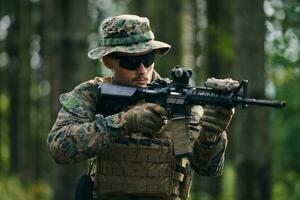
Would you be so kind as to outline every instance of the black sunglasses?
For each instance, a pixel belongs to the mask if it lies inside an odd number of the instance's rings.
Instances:
[[[139,67],[141,63],[147,68],[151,66],[154,62],[155,58],[155,51],[153,51],[151,52],[143,55],[133,56],[124,55],[120,55],[117,53],[113,53],[109,54],[109,57],[113,58],[111,59],[119,60],[119,63],[120,67],[121,67],[128,70],[135,70]]]

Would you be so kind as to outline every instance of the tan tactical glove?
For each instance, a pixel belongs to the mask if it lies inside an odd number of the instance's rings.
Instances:
[[[213,106],[209,105],[203,107],[204,111],[202,116],[200,119],[199,123],[201,127],[200,128],[200,134],[199,138],[201,142],[212,144],[217,142],[220,139],[222,132],[226,130],[230,122],[232,117],[234,114],[234,108],[230,109],[218,106]],[[239,86],[239,82],[230,78],[224,79],[220,79],[210,78],[203,84],[207,87],[212,88],[218,90],[228,91],[232,91],[233,90]]]
[[[146,104],[138,105],[130,109],[126,112],[124,117],[125,119],[125,125],[124,125],[126,133],[135,133],[139,132],[148,137],[153,137],[157,136],[162,126],[165,125],[164,118],[166,116],[168,116],[168,111],[164,108],[158,105],[159,104],[149,103],[144,103]]]
[[[204,108],[204,112],[199,122],[201,127],[200,134],[199,138],[201,142],[208,143],[216,143],[219,139],[221,136],[222,132],[226,130],[230,122],[232,117],[234,114],[234,108],[232,109],[228,109],[223,107],[217,106],[205,106]]]

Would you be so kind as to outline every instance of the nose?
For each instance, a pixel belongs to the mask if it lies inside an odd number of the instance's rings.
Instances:
[[[137,74],[146,74],[147,73],[147,69],[144,65],[143,63],[140,63],[139,67],[136,69]]]

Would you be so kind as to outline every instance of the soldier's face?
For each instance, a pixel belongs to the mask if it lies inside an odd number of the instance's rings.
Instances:
[[[151,82],[153,71],[154,66],[154,62],[149,62],[145,64],[141,62],[135,65],[129,62],[123,62],[117,59],[114,59],[110,57],[106,56],[103,59],[104,64],[113,71],[113,77],[116,82],[121,84],[133,86],[144,87],[149,83]],[[127,55],[121,55],[130,58],[130,56],[136,57],[141,55],[134,54],[136,55],[125,54]],[[127,64],[128,66],[125,65]]]

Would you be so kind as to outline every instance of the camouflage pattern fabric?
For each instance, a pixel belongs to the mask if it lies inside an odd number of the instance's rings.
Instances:
[[[123,126],[124,122],[123,113],[118,113],[105,118],[99,114],[95,115],[97,97],[98,93],[97,84],[100,79],[96,79],[81,84],[71,92],[61,95],[60,100],[62,107],[58,114],[57,119],[48,137],[48,146],[51,154],[57,163],[75,163],[96,156],[100,151],[109,147],[114,138],[123,134],[121,127]]]
[[[58,114],[57,120],[49,134],[47,142],[50,154],[55,161],[62,164],[75,163],[95,157],[113,144],[116,139],[127,135],[123,128],[124,124],[124,112],[117,113],[113,115],[105,117],[100,114],[95,115],[98,93],[97,84],[102,81],[107,82],[112,80],[108,78],[96,78],[95,80],[91,80],[83,83],[78,86],[71,92],[61,95],[60,100],[62,107]],[[221,175],[224,163],[224,154],[227,143],[226,133],[223,132],[220,139],[215,145],[211,146],[204,145],[197,139],[194,145],[194,157],[190,159],[193,169],[197,172],[203,175],[208,175],[212,176]],[[199,120],[203,112],[202,108],[199,106],[192,109],[192,119],[190,122],[190,129],[191,135],[198,136],[199,132]],[[156,72],[153,79],[160,77]]]
[[[94,59],[99,59],[106,55],[114,52],[131,53],[144,53],[149,52],[155,50],[160,55],[164,55],[172,47],[168,44],[160,41],[155,40],[153,32],[151,30],[149,20],[145,17],[140,17],[136,15],[121,15],[113,17],[107,18],[100,27],[100,40],[97,48],[91,50],[88,54],[89,58]]]
[[[202,127],[198,125],[205,110],[200,106],[194,106],[191,112],[192,118],[189,123],[190,135],[194,138],[199,138],[195,140],[194,147],[193,157],[189,157],[192,167],[196,173],[206,176],[218,176],[222,175],[224,164],[226,145],[227,147],[227,135],[225,131],[220,134],[220,138],[218,142],[213,145],[207,145],[200,142],[200,138],[202,138],[206,136],[204,132],[202,132]]]

